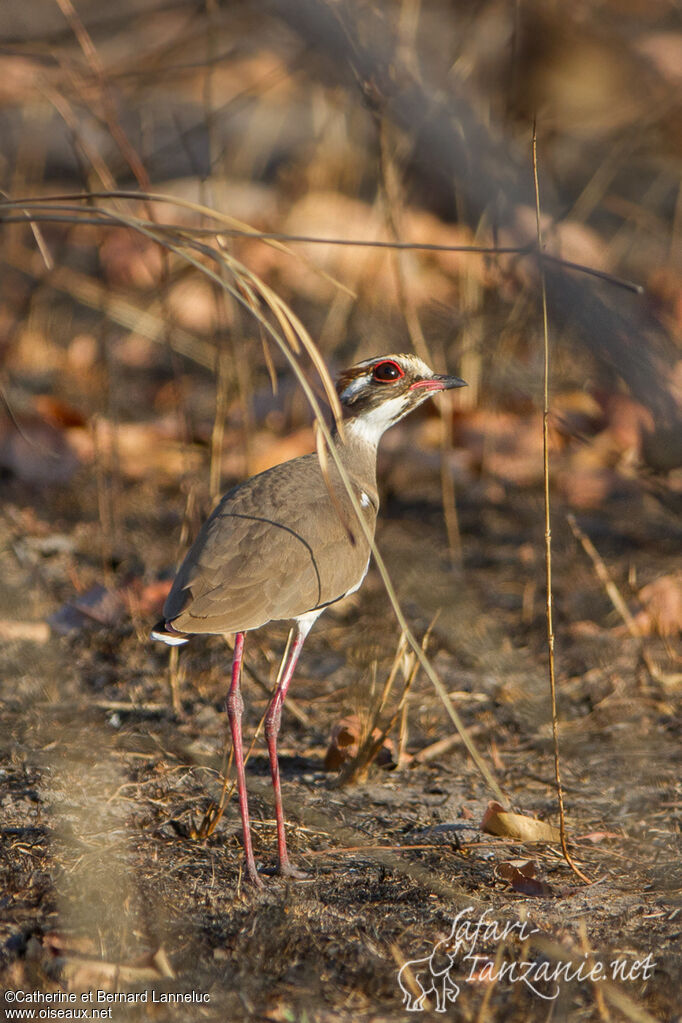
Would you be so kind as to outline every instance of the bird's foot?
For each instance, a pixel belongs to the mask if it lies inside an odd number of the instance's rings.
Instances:
[[[254,862],[250,862],[246,859],[244,866],[244,876],[249,885],[261,891],[265,887],[262,879],[257,870]]]
[[[287,859],[278,863],[277,873],[281,876],[297,880],[310,880],[314,876],[309,872],[307,872],[296,867]]]

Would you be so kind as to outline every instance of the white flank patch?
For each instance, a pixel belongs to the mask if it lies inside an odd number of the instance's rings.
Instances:
[[[371,558],[371,554],[367,561],[367,563],[360,579],[357,584],[346,591],[344,598],[355,592],[359,589],[363,582],[367,574]]]
[[[380,405],[368,412],[360,414],[346,423],[345,427],[353,436],[375,447],[378,445],[380,439],[384,432],[404,415],[409,402],[404,394],[385,401]]]
[[[152,630],[151,634],[151,638],[165,643],[170,646],[177,646],[186,644],[189,640],[187,638],[177,637]]]
[[[360,503],[362,507],[367,507],[371,505],[371,501],[367,494],[363,491],[361,491],[360,498]]]
[[[318,608],[298,616],[295,620],[297,623],[300,636],[305,639],[318,617],[322,614],[325,609],[324,607],[322,608]]]

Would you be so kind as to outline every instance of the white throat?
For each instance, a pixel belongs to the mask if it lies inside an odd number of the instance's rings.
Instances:
[[[402,418],[405,413],[405,401],[403,395],[385,401],[370,411],[353,418],[343,425],[353,438],[360,440],[369,445],[376,448],[384,432]]]

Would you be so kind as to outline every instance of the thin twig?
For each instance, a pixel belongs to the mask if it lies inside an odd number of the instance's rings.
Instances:
[[[382,731],[378,729],[380,717],[392,688],[405,655],[407,646],[404,634],[400,634],[393,661],[384,685],[380,698],[367,722],[365,733],[356,755],[344,766],[333,783],[339,787],[366,776],[368,770],[382,746],[395,719],[395,716]],[[413,666],[418,663],[412,658]],[[380,734],[375,737],[376,730]]]
[[[626,603],[614,581],[604,560],[590,539],[578,525],[574,515],[570,512],[566,518],[575,537],[579,542],[592,563],[596,573],[615,609],[622,619],[629,633],[639,643],[639,655],[652,680],[664,685],[674,684],[676,676],[667,675],[655,662],[645,644],[645,638],[637,622],[629,610]]]
[[[603,559],[588,536],[582,530],[578,525],[574,515],[569,513],[567,519],[569,526],[591,561],[596,573],[615,609],[621,617],[630,635],[641,640],[642,634],[617,587]]]
[[[99,89],[104,117],[111,136],[134,175],[141,189],[149,189],[150,183],[146,168],[130,141],[120,122],[112,92],[105,70],[91,36],[78,14],[71,0],[55,0],[76,38]]]
[[[540,260],[540,274],[542,297],[544,353],[543,374],[543,468],[546,584],[546,616],[549,674],[551,701],[555,778],[558,798],[561,848],[566,861],[576,875],[587,883],[591,883],[571,858],[567,844],[563,790],[561,780],[556,693],[555,659],[554,654],[555,641],[553,625],[552,590],[552,561],[549,474],[549,374],[550,368],[547,302],[544,266]],[[542,249],[541,219],[537,159],[536,126],[534,122],[532,140],[532,156],[536,209],[536,223],[538,250]]]
[[[502,255],[534,256],[542,262],[550,262],[567,270],[589,275],[637,294],[643,294],[644,288],[640,284],[599,269],[544,252],[539,252],[534,244],[510,246],[487,245],[448,245],[435,243],[390,241],[323,237],[275,232],[258,231],[244,224],[239,225],[234,218],[203,207],[206,215],[219,222],[232,222],[235,226],[221,226],[219,233],[233,237],[243,237],[278,244],[298,243],[431,252],[454,252]],[[132,192],[112,189],[102,192],[74,193],[36,198],[29,198],[0,203],[0,208],[40,206],[71,201],[91,201],[95,199],[124,199],[148,202],[163,202],[197,210],[202,205],[163,194],[141,191]],[[171,232],[183,232],[196,236],[214,236],[217,232],[212,228],[189,228],[185,225],[167,225],[158,225]],[[0,217],[4,223],[19,222],[26,219],[61,220],[56,210],[54,215],[35,217],[28,213]],[[89,215],[89,223],[93,222],[92,207],[82,207]]]

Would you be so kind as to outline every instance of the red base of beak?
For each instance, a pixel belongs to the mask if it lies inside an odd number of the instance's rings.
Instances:
[[[455,376],[446,376],[435,376],[431,378],[417,381],[410,386],[409,391],[418,390],[416,389],[431,391],[443,391],[443,390],[466,386],[466,382]]]

